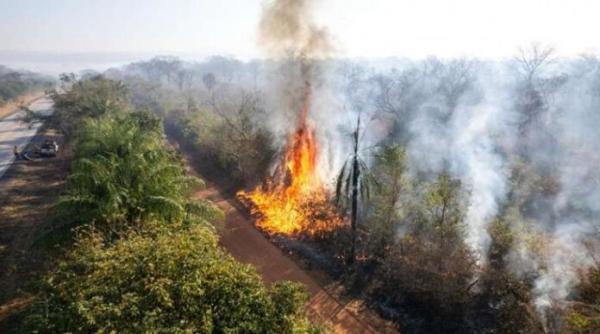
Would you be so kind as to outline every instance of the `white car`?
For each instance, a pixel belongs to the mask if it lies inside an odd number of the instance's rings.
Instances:
[[[45,140],[43,144],[41,146],[40,151],[39,151],[41,156],[51,157],[55,157],[57,154],[59,147],[55,140]]]

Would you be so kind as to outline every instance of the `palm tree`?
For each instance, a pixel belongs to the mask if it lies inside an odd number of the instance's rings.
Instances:
[[[358,214],[359,196],[364,200],[369,197],[369,184],[370,179],[367,166],[359,155],[360,139],[360,130],[361,118],[359,113],[357,120],[356,127],[352,134],[353,144],[353,151],[344,164],[337,178],[336,187],[336,201],[339,207],[346,212],[350,207],[350,212],[352,235],[352,240],[350,254],[347,260],[347,264],[351,264],[355,261],[356,245],[356,235]]]
[[[129,227],[137,227],[147,221],[155,221],[165,223],[182,222],[205,223],[219,216],[218,210],[208,203],[189,201],[189,193],[202,181],[185,175],[182,165],[164,145],[160,122],[152,122],[151,115],[143,113],[131,113],[121,117],[97,119],[88,121],[76,144],[72,175],[68,178],[66,194],[61,197],[58,206],[66,222],[78,224],[94,222],[98,226],[111,234]]]

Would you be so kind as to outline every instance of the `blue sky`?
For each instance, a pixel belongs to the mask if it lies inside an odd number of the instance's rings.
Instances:
[[[255,45],[248,40],[254,40],[256,26],[260,10],[260,2],[243,0],[210,1],[160,0],[0,0],[0,23],[1,49],[22,51],[101,52],[218,52],[246,54],[254,53]]]
[[[588,0],[317,0],[315,16],[318,22],[327,26],[335,37],[341,55],[351,56],[380,57],[394,56],[421,57],[435,55],[443,57],[472,56],[491,58],[510,57],[518,47],[534,42],[555,46],[562,55],[576,55],[584,52],[597,51],[599,40],[596,35],[600,28],[600,21],[596,18],[600,10],[600,1]],[[256,0],[0,0],[0,50],[70,52],[112,52],[214,54],[228,54],[245,58],[260,56],[261,52],[256,45],[256,29],[263,1]]]

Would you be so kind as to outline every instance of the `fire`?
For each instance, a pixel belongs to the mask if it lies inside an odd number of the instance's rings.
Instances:
[[[287,235],[306,234],[314,236],[332,231],[342,224],[342,220],[328,201],[328,193],[317,173],[318,148],[314,132],[308,125],[307,118],[308,106],[304,107],[299,125],[289,140],[283,159],[273,178],[265,186],[259,187],[248,193],[242,192],[238,194],[242,200],[249,200],[252,214],[257,217],[256,225],[270,234],[283,234]]]

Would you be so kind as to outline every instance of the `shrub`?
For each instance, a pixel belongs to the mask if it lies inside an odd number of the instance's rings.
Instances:
[[[91,231],[83,232],[72,251],[45,280],[41,298],[25,321],[24,331],[42,333],[72,332],[175,333],[299,333],[317,332],[318,328],[311,326],[304,315],[303,306],[307,297],[300,285],[289,283],[278,283],[269,289],[265,287],[257,273],[250,266],[241,264],[218,248],[216,235],[201,225],[189,229],[181,228],[177,229],[160,227],[144,234],[133,232],[111,244],[104,239],[102,234]]]

